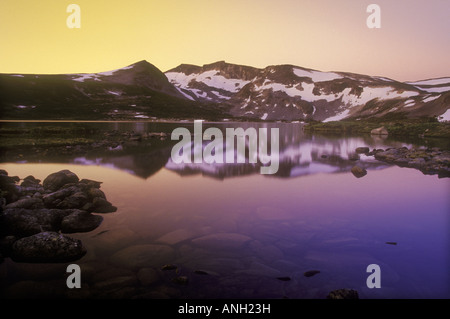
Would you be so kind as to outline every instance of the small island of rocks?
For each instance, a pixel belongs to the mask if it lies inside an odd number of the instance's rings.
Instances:
[[[117,208],[107,201],[105,194],[100,188],[102,182],[86,179],[81,179],[74,173],[68,170],[63,170],[50,174],[42,182],[31,175],[22,179],[16,176],[9,176],[5,170],[0,170],[0,263],[6,256],[16,262],[47,263],[76,261],[85,255],[86,250],[81,241],[70,237],[64,234],[93,231],[103,222],[103,217],[97,214],[116,212]]]

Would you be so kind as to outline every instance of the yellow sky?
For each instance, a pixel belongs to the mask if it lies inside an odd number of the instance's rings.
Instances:
[[[281,0],[274,1],[264,0],[67,0],[0,0],[0,73],[67,73],[98,72],[119,68],[144,59],[164,71],[184,63],[202,65],[220,60],[258,67],[279,64],[291,64],[326,71],[345,71],[390,77],[401,81],[450,76],[450,0]],[[370,3],[377,3],[381,9],[381,29],[369,29],[366,25],[367,14],[366,9]],[[66,24],[67,14],[66,9],[73,2],[81,7],[81,29],[69,29]]]

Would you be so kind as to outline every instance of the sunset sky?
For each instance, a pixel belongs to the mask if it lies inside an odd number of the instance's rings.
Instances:
[[[324,71],[345,71],[373,75],[384,76],[403,81],[450,76],[450,0],[444,0],[271,0],[188,0],[68,0],[0,0],[0,73],[85,73],[106,71],[119,68],[145,59],[164,72],[183,63],[201,65],[223,60],[232,63],[261,67],[279,64],[291,64]],[[381,9],[381,29],[369,29],[366,24],[367,14],[366,9],[370,3],[377,3]],[[66,9],[73,2],[81,7],[81,29],[69,29],[66,24],[67,14]]]

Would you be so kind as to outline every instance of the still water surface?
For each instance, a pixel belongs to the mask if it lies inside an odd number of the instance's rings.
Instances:
[[[49,174],[62,169],[69,169],[80,177],[101,181],[108,200],[118,207],[117,212],[103,215],[104,222],[95,231],[70,235],[83,241],[88,253],[76,263],[81,266],[85,294],[79,296],[90,298],[103,289],[105,298],[256,298],[324,298],[332,289],[349,288],[357,289],[361,298],[449,298],[449,225],[449,180],[423,174],[417,170],[386,165],[364,155],[357,161],[351,159],[356,147],[383,148],[413,144],[373,137],[332,137],[304,135],[300,124],[260,124],[228,123],[209,125],[223,128],[261,125],[280,128],[280,169],[276,175],[261,175],[254,164],[175,164],[170,159],[171,142],[156,153],[151,149],[127,154],[126,149],[118,153],[111,152],[100,157],[79,156],[60,163],[32,162],[11,163],[5,158],[0,168],[22,178],[31,175],[42,180]],[[64,266],[17,264],[7,258],[0,268],[4,291],[14,293],[21,287],[36,287],[29,282],[65,285]],[[180,125],[147,123],[103,124],[105,129],[130,130],[141,132],[169,131]],[[381,288],[368,289],[366,267],[375,263],[381,268]],[[349,171],[354,164],[367,168],[368,174],[358,179]],[[189,284],[181,285],[170,281],[177,276],[187,276]],[[177,270],[162,271],[161,267],[167,264],[177,265]],[[305,277],[304,273],[310,270],[321,271],[312,277]],[[285,281],[277,278],[290,277]]]

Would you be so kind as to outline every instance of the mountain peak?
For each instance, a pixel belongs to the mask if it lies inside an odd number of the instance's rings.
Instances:
[[[202,65],[204,66],[182,65],[165,73],[171,83],[186,96],[193,100],[204,102],[213,102],[232,106],[232,114],[252,118],[267,120],[300,120],[311,119],[323,121],[329,121],[352,117],[356,118],[390,116],[406,116],[417,117],[431,114],[438,115],[447,110],[446,100],[450,86],[446,78],[408,83],[404,83],[385,78],[342,72],[325,72],[288,64],[274,65],[262,68],[233,64],[222,61]]]

